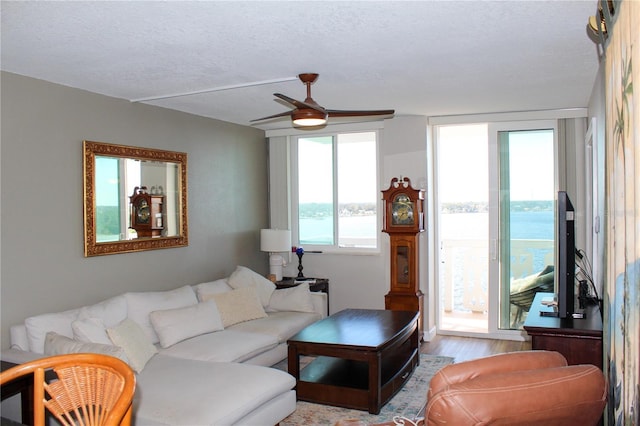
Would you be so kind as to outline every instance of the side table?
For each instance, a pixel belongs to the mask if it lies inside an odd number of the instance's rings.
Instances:
[[[3,400],[17,394],[21,394],[21,424],[29,425],[33,425],[33,375],[27,375],[10,382],[2,386],[1,399]],[[18,365],[14,363],[6,361],[1,361],[1,372]],[[11,424],[11,421],[2,418],[2,424]]]
[[[276,289],[283,289],[288,288],[295,287],[299,285],[304,282],[308,282],[310,291],[315,292],[322,292],[327,294],[327,316],[330,315],[329,302],[329,279],[323,278],[310,278],[306,277],[302,278],[294,277],[282,277],[284,278],[280,281],[275,282]]]

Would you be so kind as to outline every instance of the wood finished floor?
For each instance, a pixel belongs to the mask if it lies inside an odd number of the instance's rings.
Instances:
[[[421,344],[420,353],[447,356],[455,358],[456,363],[500,353],[527,350],[531,350],[531,342],[526,342],[466,337],[448,336],[438,335],[432,340]]]

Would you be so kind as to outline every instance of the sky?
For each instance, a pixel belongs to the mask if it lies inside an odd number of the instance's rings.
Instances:
[[[488,201],[489,172],[488,167],[489,154],[488,149],[488,126],[484,124],[440,127],[438,143],[438,195],[441,202]],[[510,185],[510,197],[512,201],[527,200],[554,200],[554,161],[553,130],[546,131],[530,131],[510,132],[509,137]]]
[[[438,147],[438,194],[440,202],[488,201],[488,158],[488,126],[484,124],[440,127]],[[510,182],[510,196],[512,201],[529,200],[553,200],[555,191],[554,178],[554,163],[553,130],[511,132],[509,136]],[[341,134],[338,157],[340,202],[376,202],[380,197],[376,184],[376,158],[375,148],[365,149],[362,142],[371,141],[375,133]],[[304,144],[305,148],[299,152],[300,202],[332,202],[332,165],[331,136],[307,138],[317,143]]]
[[[380,197],[377,186],[376,176],[377,170],[375,132],[339,134],[338,162],[339,203],[377,202]],[[331,136],[324,136],[301,139],[303,149],[299,149],[299,203],[320,202],[332,203],[332,163]],[[306,143],[305,140],[311,140],[316,143]]]

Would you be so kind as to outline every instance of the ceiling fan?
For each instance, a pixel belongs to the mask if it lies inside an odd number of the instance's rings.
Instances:
[[[318,74],[314,73],[304,73],[297,76],[307,88],[307,98],[302,102],[279,93],[274,93],[275,96],[287,102],[295,107],[293,110],[257,119],[251,120],[253,122],[265,120],[279,117],[290,116],[294,125],[303,127],[316,126],[320,126],[326,124],[328,117],[347,117],[370,116],[380,116],[393,115],[395,110],[342,110],[326,109],[313,100],[311,96],[311,85],[318,79]]]

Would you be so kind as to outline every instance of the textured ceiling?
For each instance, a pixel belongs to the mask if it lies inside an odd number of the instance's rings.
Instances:
[[[597,1],[347,1],[217,2],[77,1],[73,2],[1,1],[1,66],[3,70],[127,100],[136,100],[293,77],[302,72],[317,72],[321,76],[312,87],[313,99],[328,109],[396,109],[396,115],[425,115],[430,116],[586,107],[598,67],[596,46],[586,35],[588,16],[596,13]],[[245,125],[252,119],[287,111],[287,107],[273,98],[274,91],[304,101],[306,89],[297,79],[283,82],[154,100],[146,103]],[[285,118],[257,124],[261,129],[290,128],[290,121]]]

